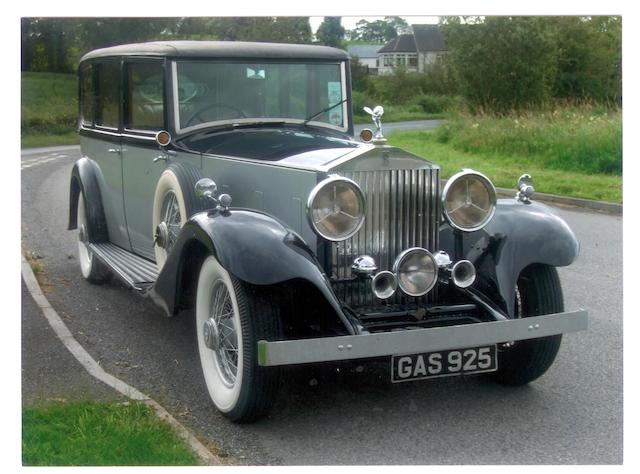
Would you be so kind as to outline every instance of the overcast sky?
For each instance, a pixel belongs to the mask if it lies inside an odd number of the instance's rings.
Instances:
[[[370,22],[385,18],[382,16],[360,17],[356,16],[342,16],[342,26],[347,30],[353,30],[355,27],[357,22],[364,19]],[[402,18],[406,20],[408,24],[438,24],[438,16],[402,16]],[[315,34],[324,17],[318,16],[310,16],[310,22],[312,30]]]

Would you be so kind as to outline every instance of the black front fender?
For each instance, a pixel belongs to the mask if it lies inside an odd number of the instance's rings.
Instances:
[[[78,198],[81,192],[85,199],[85,204],[89,234],[92,242],[104,242],[109,240],[108,232],[106,222],[100,190],[97,177],[98,169],[97,165],[86,156],[76,161],[71,172],[69,195],[69,206],[68,231],[77,228],[77,214]]]
[[[515,302],[515,289],[519,275],[523,269],[532,264],[544,264],[554,266],[567,266],[575,260],[579,253],[579,243],[575,235],[566,222],[549,207],[541,203],[524,204],[513,199],[503,199],[498,201],[494,217],[488,225],[480,231],[466,234],[462,233],[463,242],[462,255],[455,258],[465,258],[473,262],[477,269],[479,280],[483,280],[496,290],[497,303],[513,317]],[[442,248],[451,255],[455,255],[454,232],[450,226],[446,225],[440,229],[440,243]]]
[[[273,285],[296,279],[306,280],[316,287],[344,323],[349,333],[355,333],[353,326],[343,311],[315,255],[297,234],[269,215],[254,211],[241,209],[234,209],[229,212],[205,212],[194,215],[182,229],[155,284],[152,296],[161,298],[168,313],[173,314],[176,310],[182,270],[196,242],[200,248],[205,248],[207,253],[214,256],[226,270],[237,278],[252,285]]]

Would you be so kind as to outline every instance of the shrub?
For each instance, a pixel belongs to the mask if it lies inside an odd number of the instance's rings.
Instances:
[[[354,115],[361,116],[367,116],[367,113],[362,109],[366,106],[373,108],[376,104],[376,100],[373,99],[363,92],[353,91],[352,95],[353,111]]]
[[[453,104],[453,99],[448,96],[442,96],[426,95],[418,96],[416,102],[421,108],[423,112],[436,114],[438,113],[442,113],[450,109]]]

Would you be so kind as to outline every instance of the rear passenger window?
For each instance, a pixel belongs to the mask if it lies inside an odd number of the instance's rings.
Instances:
[[[164,128],[164,91],[163,70],[161,62],[129,63],[127,67],[128,101],[127,119],[126,123],[128,129],[145,130],[159,130]]]
[[[91,126],[93,124],[94,114],[94,109],[95,87],[93,75],[93,68],[90,66],[86,66],[81,69],[80,74],[80,90],[81,112],[81,125]]]
[[[120,66],[119,62],[111,62],[98,65],[98,73],[97,88],[98,92],[96,124],[103,127],[112,128],[118,128],[119,124],[120,96]]]

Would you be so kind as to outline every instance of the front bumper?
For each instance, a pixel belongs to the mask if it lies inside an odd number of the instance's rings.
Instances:
[[[395,355],[456,349],[537,338],[571,332],[586,330],[588,323],[588,314],[586,310],[573,311],[519,319],[423,329],[414,329],[379,333],[269,342],[262,340],[258,342],[259,359],[259,366],[275,366],[367,358]]]

